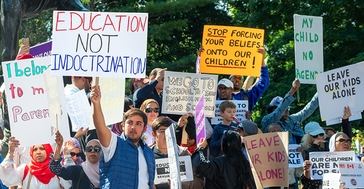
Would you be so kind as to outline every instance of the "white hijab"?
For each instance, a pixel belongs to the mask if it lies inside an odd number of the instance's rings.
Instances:
[[[87,155],[86,157],[86,161],[81,164],[83,170],[91,182],[94,186],[94,187],[99,188],[100,183],[99,168],[99,162],[95,163],[97,164],[93,164],[87,159]],[[98,139],[93,139],[89,141],[86,146],[88,146],[89,145],[91,141],[95,141],[100,145],[101,145]]]
[[[336,150],[336,138],[345,134],[346,136],[346,134],[342,132],[338,132],[332,136],[331,137],[329,141],[329,151],[331,152],[335,152]]]

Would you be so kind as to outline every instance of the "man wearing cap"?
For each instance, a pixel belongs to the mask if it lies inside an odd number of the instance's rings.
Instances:
[[[232,92],[232,100],[248,100],[248,108],[251,112],[255,105],[263,94],[268,88],[269,84],[269,79],[268,68],[265,63],[264,59],[263,57],[262,66],[260,72],[260,76],[258,80],[251,89],[250,89],[246,91],[245,90],[240,88],[242,84],[238,83],[235,86],[233,82]],[[258,52],[262,54],[264,58],[265,51],[262,47],[261,49],[258,49]],[[241,80],[241,76],[234,75],[230,75],[231,80],[234,78],[240,78],[240,82]],[[239,88],[239,92],[233,92],[235,88]]]
[[[298,79],[293,81],[290,91],[286,94],[284,98],[278,97],[273,98],[267,109],[269,114],[264,116],[262,120],[262,128],[263,132],[268,132],[268,126],[272,123],[280,122],[283,130],[289,132],[289,144],[295,144],[300,143],[301,139],[304,134],[303,130],[300,124],[306,119],[317,109],[318,105],[318,94],[316,93],[308,104],[300,111],[294,114],[290,115],[289,112],[289,106],[295,99],[293,95],[297,92],[300,86],[300,83]]]

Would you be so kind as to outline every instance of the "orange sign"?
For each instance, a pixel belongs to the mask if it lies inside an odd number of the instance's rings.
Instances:
[[[258,51],[259,48],[263,48],[264,34],[264,30],[260,29],[238,27],[205,25],[203,34],[202,45],[203,50],[201,54],[200,67],[201,73],[229,74],[235,75],[260,76],[260,70],[263,57]]]

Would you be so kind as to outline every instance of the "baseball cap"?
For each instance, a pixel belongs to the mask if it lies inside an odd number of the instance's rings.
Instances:
[[[308,123],[307,123],[304,128],[305,133],[311,135],[311,136],[315,136],[320,134],[324,134],[325,132],[319,124],[320,123],[314,122],[313,121]]]
[[[219,85],[223,85],[228,88],[233,88],[234,85],[233,85],[232,81],[228,80],[230,79],[223,78],[225,79],[221,79],[218,83],[218,87]]]
[[[257,124],[249,120],[245,120],[239,123],[238,128],[242,129],[248,136],[250,135],[254,135],[258,133],[258,129]]]
[[[273,98],[270,103],[269,106],[278,106],[282,103],[283,99],[282,97],[278,96],[277,96]]]

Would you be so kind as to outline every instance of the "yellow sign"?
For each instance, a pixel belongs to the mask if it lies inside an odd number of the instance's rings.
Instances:
[[[202,45],[203,51],[201,52],[200,67],[201,73],[213,73],[218,74],[239,75],[254,76],[259,77],[263,55],[257,52],[259,48],[263,48],[264,34],[264,30],[260,29],[238,27],[205,25],[203,34]]]

